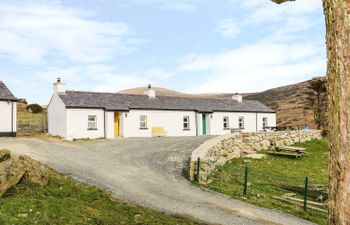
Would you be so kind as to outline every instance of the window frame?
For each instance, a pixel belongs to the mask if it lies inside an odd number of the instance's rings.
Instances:
[[[245,116],[239,116],[238,121],[238,128],[241,129],[245,129],[245,121],[243,120],[245,120],[244,117]]]
[[[97,115],[88,115],[88,122],[87,126],[88,124],[87,130],[95,130],[99,129],[97,127]],[[90,125],[93,124],[93,126]],[[94,120],[89,120],[92,119]]]
[[[183,130],[190,130],[190,116],[186,115],[184,116],[183,117]],[[187,124],[187,127],[184,125]],[[185,121],[186,118],[187,121]]]
[[[229,130],[230,129],[229,126],[229,116],[223,116],[223,129],[225,130]]]
[[[267,127],[268,127],[268,117],[263,117],[262,120],[262,125],[263,129]],[[266,122],[265,120],[266,118]]]
[[[147,115],[140,115],[139,120],[139,129],[143,130],[144,129],[148,129],[148,119]],[[144,121],[143,119],[144,117]],[[144,127],[143,125],[144,123]]]

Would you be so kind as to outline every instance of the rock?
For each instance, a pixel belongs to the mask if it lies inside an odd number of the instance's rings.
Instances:
[[[11,155],[10,154],[11,152],[9,150],[3,149],[1,150],[0,151],[0,162],[6,161],[6,160],[10,158]]]
[[[140,214],[138,214],[134,216],[135,223],[137,224],[141,224],[142,222],[142,215]]]
[[[260,143],[261,147],[261,149],[266,150],[270,147],[270,141],[266,140],[262,140]]]
[[[256,154],[248,154],[244,156],[245,158],[258,159],[262,159],[268,157],[264,154],[260,154],[254,153]]]
[[[17,184],[22,178],[25,174],[26,173],[26,169],[24,165],[20,163],[17,159],[12,159],[0,163],[0,197],[2,197],[7,191],[9,189]]]
[[[10,157],[7,156],[7,160],[0,162],[0,198],[7,192],[7,190],[16,185],[23,179],[29,180],[30,182],[44,186],[47,185],[49,177],[49,171],[47,166],[41,163],[34,160],[27,156],[17,156],[19,157],[9,155]]]
[[[28,214],[24,213],[22,214],[18,214],[18,217],[23,218],[27,218],[28,216]]]

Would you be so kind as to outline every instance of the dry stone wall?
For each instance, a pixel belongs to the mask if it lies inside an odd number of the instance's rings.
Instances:
[[[200,173],[199,182],[204,184],[210,182],[209,178],[211,173],[214,171],[217,166],[221,166],[231,159],[240,157],[246,154],[255,153],[260,150],[266,150],[269,148],[274,148],[278,146],[293,145],[293,144],[322,138],[321,131],[317,130],[310,130],[308,131],[286,131],[270,132],[248,133],[238,133],[221,136],[208,140],[192,152],[190,164],[189,176],[191,181],[195,180],[197,160],[200,157]]]

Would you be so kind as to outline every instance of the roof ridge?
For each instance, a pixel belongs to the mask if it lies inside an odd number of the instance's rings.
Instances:
[[[184,99],[188,99],[207,100],[224,101],[228,101],[233,99],[218,98],[202,97],[194,97],[176,96],[155,96],[158,98],[167,98]],[[88,91],[70,90],[65,91],[68,92],[75,92],[82,93],[101,94],[109,94],[125,96],[145,96],[147,95],[137,94],[130,94],[114,92],[106,92],[92,91]],[[243,100],[246,102],[251,102],[256,101],[258,100]]]

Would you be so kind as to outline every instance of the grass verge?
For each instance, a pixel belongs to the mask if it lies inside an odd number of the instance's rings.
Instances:
[[[289,158],[278,156],[268,156],[267,158],[259,160],[251,160],[248,166],[249,170],[248,177],[248,194],[247,198],[243,198],[243,190],[244,170],[245,166],[242,158],[232,160],[227,164],[219,168],[212,175],[213,182],[208,185],[210,189],[226,194],[234,198],[252,203],[263,207],[275,209],[292,214],[319,224],[327,224],[327,214],[311,210],[304,211],[302,207],[276,200],[271,197],[276,196],[280,196],[284,194],[293,192],[287,187],[303,187],[304,183],[305,177],[309,177],[309,185],[319,185],[328,186],[328,161],[329,157],[328,150],[328,144],[326,140],[315,140],[309,142],[297,144],[296,146],[305,147],[309,154],[304,156],[299,159]],[[296,193],[296,197],[302,199],[302,193]],[[315,200],[313,196],[309,196],[309,200]]]
[[[28,182],[24,182],[9,190],[3,198],[0,198],[0,224],[18,224],[23,225],[28,224],[62,224],[66,225],[85,224],[106,224],[110,225],[115,224],[176,224],[193,225],[198,223],[188,219],[172,216],[128,203],[125,203],[113,198],[111,194],[88,185],[83,184],[74,180],[68,176],[61,175],[54,171],[51,171],[49,186],[41,187]]]

